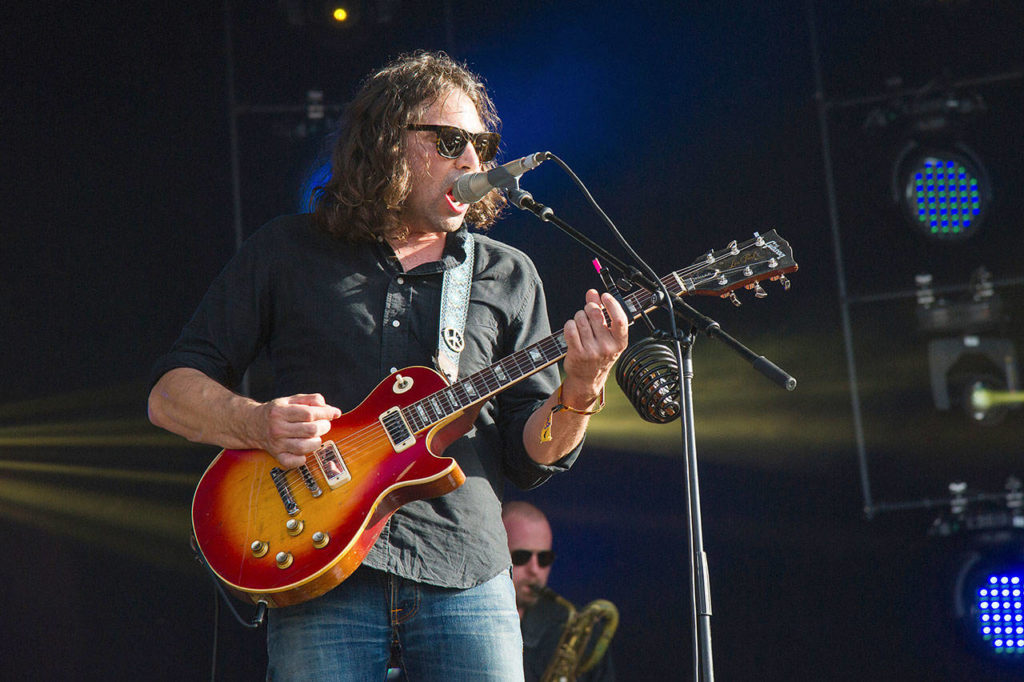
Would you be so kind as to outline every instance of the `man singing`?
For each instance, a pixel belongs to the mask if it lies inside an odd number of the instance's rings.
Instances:
[[[472,262],[458,375],[468,375],[550,335],[544,295],[535,267],[523,253],[481,234],[470,235],[467,224],[483,230],[493,222],[505,201],[496,191],[471,206],[454,200],[451,187],[460,176],[492,167],[499,143],[498,118],[482,80],[444,54],[422,52],[400,57],[369,77],[348,107],[333,154],[331,179],[319,194],[313,214],[278,217],[252,235],[216,279],[170,352],[156,363],[148,410],[153,423],[191,440],[233,449],[264,449],[286,470],[301,465],[341,413],[351,411],[389,374],[406,366],[431,365],[438,350],[446,274]],[[578,455],[590,415],[601,408],[607,374],[627,343],[627,317],[612,297],[589,290],[583,308],[564,324],[564,382],[554,366],[528,376],[482,403],[469,432],[444,450],[465,472],[467,482],[449,494],[404,505],[391,517],[359,569],[333,590],[304,603],[270,610],[268,632],[269,680],[383,680],[393,649],[412,680],[523,680],[522,645],[500,503],[505,478],[527,489],[570,467]],[[248,365],[264,350],[272,363],[275,400],[260,402],[234,392]]]

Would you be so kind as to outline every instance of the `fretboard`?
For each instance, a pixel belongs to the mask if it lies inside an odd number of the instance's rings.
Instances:
[[[442,421],[454,414],[499,393],[515,383],[560,360],[566,353],[564,332],[560,331],[533,344],[402,409],[403,416],[413,432],[418,432]]]
[[[537,342],[402,409],[402,415],[412,431],[418,433],[473,405],[501,392],[521,380],[557,362],[566,355],[567,349],[564,337],[562,330]],[[642,310],[651,310],[656,306],[649,291],[641,289],[621,297],[631,321],[638,318]],[[684,291],[684,287],[674,274],[661,279],[671,295],[678,295]],[[605,311],[606,322],[609,317]]]
[[[567,348],[562,330],[529,346],[402,409],[400,413],[414,434],[427,429],[472,406],[497,394],[519,381],[558,361],[566,355]],[[797,269],[786,244],[773,230],[763,236],[758,235],[739,246],[735,241],[720,251],[709,253],[690,266],[669,274],[660,280],[671,297],[698,294],[722,295],[733,289],[778,274]],[[636,287],[627,292],[616,291],[630,322],[658,307],[658,296],[642,287]]]

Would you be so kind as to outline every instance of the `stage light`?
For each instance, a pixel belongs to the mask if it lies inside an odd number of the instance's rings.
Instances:
[[[358,0],[347,0],[343,2],[321,2],[320,7],[320,13],[321,21],[326,21],[330,28],[340,30],[347,33],[361,23],[364,13],[363,3]]]
[[[958,241],[972,237],[981,228],[991,200],[991,188],[987,173],[980,161],[965,145],[958,143],[946,148],[922,148],[913,143],[906,147],[897,160],[894,171],[894,193],[906,217],[914,227],[928,237],[940,241]]]
[[[942,242],[955,242],[970,238],[980,230],[992,199],[992,189],[987,172],[980,159],[964,142],[968,121],[988,109],[979,94],[939,92],[915,95],[912,99],[899,95],[869,112],[864,124],[865,129],[892,129],[892,143],[901,144],[892,167],[891,198],[914,228],[930,239]]]
[[[928,365],[933,401],[937,409],[945,411],[955,407],[962,407],[973,422],[982,425],[996,425],[1005,418],[1008,410],[1019,408],[1022,402],[1016,394],[1019,389],[1018,362],[1014,343],[1001,335],[1007,319],[1003,303],[991,280],[991,274],[983,267],[979,267],[972,274],[965,296],[960,300],[936,299],[930,274],[917,274],[917,319],[920,332],[945,337],[928,340]]]
[[[986,411],[1002,405],[1012,405],[1024,403],[1024,392],[1018,391],[1009,391],[993,390],[980,384],[975,386],[971,396],[971,405],[974,410]]]
[[[969,555],[962,566],[957,583],[957,614],[970,644],[980,654],[1005,660],[1024,661],[1024,545],[1018,531],[995,534],[1001,541],[995,546],[983,547]]]
[[[331,177],[331,160],[315,160],[311,165],[308,170],[299,192],[298,207],[298,212],[312,212],[315,206],[316,201],[324,187]]]
[[[1004,493],[985,493],[969,490],[965,482],[949,483],[950,498],[948,507],[941,511],[928,532],[933,537],[955,538],[960,553],[951,555],[953,571],[950,575],[953,600],[952,612],[965,643],[977,654],[1001,660],[1015,666],[1024,661],[1024,485],[1018,477],[1011,475],[1006,480]]]
[[[935,339],[928,342],[928,356],[933,400],[937,409],[945,411],[955,407],[961,407],[975,424],[990,426],[1001,423],[1009,410],[1019,407],[1021,401],[1009,400],[984,400],[993,393],[1015,393],[1018,380],[1016,352],[1013,344],[1009,339],[989,338],[968,335],[959,338]]]

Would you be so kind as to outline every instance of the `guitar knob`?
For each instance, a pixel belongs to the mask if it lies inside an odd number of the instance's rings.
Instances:
[[[293,562],[293,557],[291,553],[281,551],[276,556],[276,560],[277,566],[281,569],[285,569],[289,567]]]
[[[321,531],[317,531],[312,536],[312,543],[315,548],[321,549],[329,544],[330,538],[328,533]]]
[[[269,547],[268,543],[260,540],[257,540],[251,543],[251,550],[254,557],[258,558],[262,557],[267,554]]]
[[[286,530],[289,535],[296,536],[302,532],[304,528],[304,522],[301,520],[292,518],[287,520],[286,524]]]
[[[739,307],[743,304],[736,295],[735,292],[729,292],[728,297],[732,303],[735,307]]]
[[[766,290],[758,283],[754,287],[755,297],[758,298],[765,298],[768,294]]]

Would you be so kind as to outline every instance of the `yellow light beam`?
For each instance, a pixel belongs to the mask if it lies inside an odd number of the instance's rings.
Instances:
[[[0,446],[27,447],[179,447],[190,445],[184,439],[152,426],[145,418],[130,419],[112,419],[48,422],[0,426]]]
[[[976,388],[971,395],[971,400],[972,406],[977,410],[984,411],[999,405],[1015,404],[1024,403],[1024,392],[1020,391],[1006,391],[994,390],[983,388]]]
[[[190,522],[186,504],[172,504],[139,497],[106,493],[24,481],[0,480],[0,501],[11,505],[27,513],[30,519],[63,521],[68,532],[74,531],[75,526],[85,522],[101,524],[113,528],[163,537],[183,538],[187,535]]]
[[[54,536],[69,537],[90,547],[98,547],[159,565],[185,569],[191,561],[188,539],[192,530],[188,502],[162,502],[136,496],[111,494],[22,481],[0,480],[0,517],[16,524],[40,530]]]
[[[35,418],[50,414],[63,415],[83,409],[91,410],[119,408],[130,414],[144,414],[148,390],[144,384],[134,383],[87,389],[0,404],[0,420]]]
[[[177,486],[193,487],[198,483],[199,474],[192,475],[183,473],[133,470],[75,465],[0,460],[0,471],[36,474],[47,476],[68,476],[80,478],[106,480],[134,483],[146,483]]]

